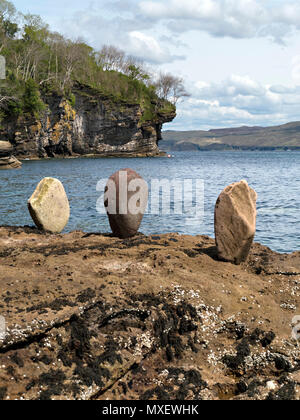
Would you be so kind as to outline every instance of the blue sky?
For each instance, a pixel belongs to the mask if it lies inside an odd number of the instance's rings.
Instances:
[[[146,60],[153,72],[169,71],[184,78],[187,90],[191,93],[191,97],[178,105],[178,116],[173,123],[166,125],[164,129],[188,130],[247,125],[276,125],[300,119],[300,0],[91,0],[84,1],[74,0],[13,0],[18,11],[39,14],[52,28],[74,39],[82,38],[98,50],[105,44],[114,44],[128,53]]]

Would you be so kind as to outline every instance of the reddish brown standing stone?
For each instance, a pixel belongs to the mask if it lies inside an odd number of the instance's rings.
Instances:
[[[108,215],[111,228],[114,235],[121,238],[128,238],[136,235],[142,221],[144,213],[146,209],[148,200],[148,186],[147,184],[140,175],[131,169],[127,168],[117,172],[110,177],[105,190],[105,207]]]
[[[219,258],[223,260],[238,264],[246,261],[256,232],[256,205],[257,195],[255,191],[249,187],[248,183],[244,180],[227,186],[220,195],[217,201],[215,209],[215,235]]]

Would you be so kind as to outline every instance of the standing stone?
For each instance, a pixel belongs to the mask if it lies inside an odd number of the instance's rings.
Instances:
[[[41,230],[53,233],[60,233],[68,223],[70,215],[70,208],[68,199],[64,188],[62,184],[59,180],[52,178],[44,178],[38,185],[35,191],[28,202],[28,206],[30,214],[37,227]]]
[[[246,181],[242,181],[232,184],[223,190],[217,201],[215,209],[215,235],[218,254],[220,259],[237,264],[243,263],[247,259],[256,231],[256,205],[257,195],[255,191],[251,189]]]
[[[146,209],[148,200],[148,186],[141,176],[129,168],[118,171],[109,178],[105,191],[105,206],[111,228],[114,236],[125,239],[136,235],[142,221],[144,213]]]

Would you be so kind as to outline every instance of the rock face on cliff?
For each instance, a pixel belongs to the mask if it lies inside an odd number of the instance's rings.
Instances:
[[[161,131],[163,123],[172,121],[176,115],[174,110],[167,111],[151,115],[151,119],[147,119],[140,105],[114,101],[113,97],[104,95],[86,85],[76,84],[73,89],[73,93],[75,100],[74,106],[66,98],[52,94],[42,98],[47,105],[47,110],[38,119],[33,116],[23,116],[16,118],[10,118],[3,122],[0,132],[3,139],[9,140],[13,147],[14,156],[29,158],[64,157],[90,154],[108,156],[126,155],[131,156],[154,156],[160,154],[158,142],[161,138]]]

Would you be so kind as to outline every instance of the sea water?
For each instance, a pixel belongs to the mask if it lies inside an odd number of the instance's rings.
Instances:
[[[193,235],[204,234],[214,236],[214,207],[218,196],[224,187],[244,178],[258,194],[258,203],[257,232],[255,240],[279,252],[292,252],[300,249],[300,152],[272,152],[206,151],[204,152],[173,152],[172,158],[153,158],[65,159],[34,161],[24,161],[21,170],[0,171],[0,225],[34,225],[27,209],[27,201],[39,181],[45,177],[55,177],[63,182],[70,201],[71,217],[65,232],[79,229],[88,232],[109,232],[110,229],[106,215],[97,213],[97,202],[102,193],[96,190],[98,181],[107,178],[119,169],[130,168],[136,171],[150,184],[153,179],[174,181],[195,180],[204,180],[204,215],[200,217],[188,217],[186,213],[174,214],[171,210],[170,214],[145,214],[140,230],[145,234],[158,234],[170,232]],[[176,198],[171,193],[171,208],[174,208]]]

